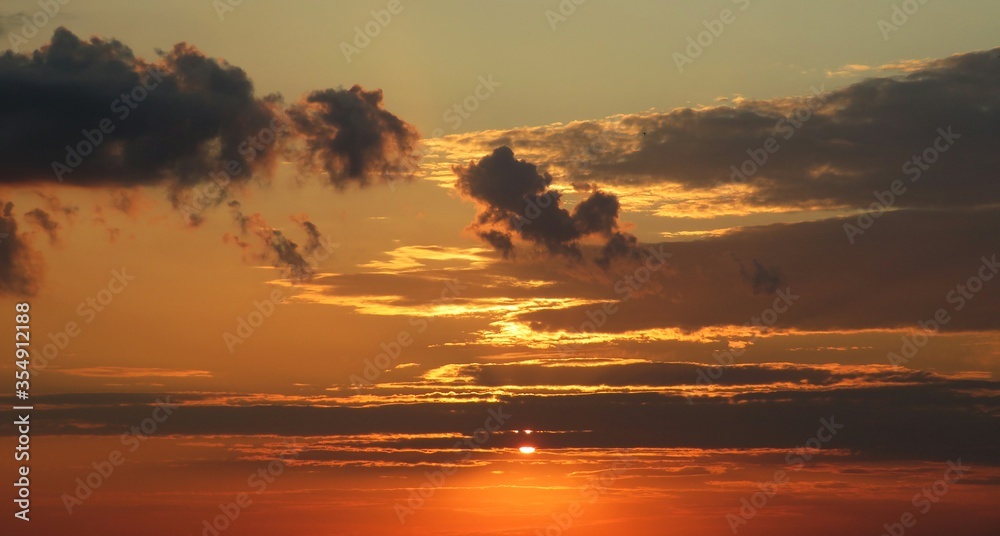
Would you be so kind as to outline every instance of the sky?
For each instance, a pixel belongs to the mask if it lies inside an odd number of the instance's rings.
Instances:
[[[585,535],[624,531],[638,535],[995,535],[1000,527],[1000,381],[1000,240],[1000,156],[1000,4],[984,1],[778,1],[379,1],[363,2],[3,0],[0,7],[0,300],[15,333],[30,332],[29,358],[4,361],[4,405],[14,408],[0,427],[9,497],[4,524],[19,534],[259,535]]]

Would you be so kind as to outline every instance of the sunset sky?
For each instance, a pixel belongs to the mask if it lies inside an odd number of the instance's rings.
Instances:
[[[17,303],[30,303],[30,396],[17,400],[17,360],[3,361],[5,406],[31,404],[30,460],[15,461],[18,409],[0,424],[4,479],[16,483],[20,466],[30,466],[30,522],[16,518],[18,487],[8,487],[3,534],[198,535],[525,535],[996,536],[1000,531],[1000,179],[1000,4],[989,1],[596,0],[418,1],[6,0],[0,6],[0,303],[13,338]]]

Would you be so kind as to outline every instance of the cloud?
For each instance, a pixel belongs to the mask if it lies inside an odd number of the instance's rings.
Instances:
[[[249,74],[223,60],[210,58],[188,43],[179,43],[152,62],[138,57],[123,42],[95,37],[85,41],[64,28],[58,28],[49,43],[30,54],[3,53],[0,57],[0,135],[9,141],[0,146],[0,157],[6,164],[0,183],[15,184],[65,181],[80,186],[119,186],[162,185],[170,187],[175,204],[183,201],[185,189],[210,181],[209,174],[226,172],[236,183],[247,181],[255,173],[270,175],[278,156],[289,150],[306,171],[326,171],[330,182],[340,187],[352,181],[366,185],[382,174],[415,167],[418,134],[412,126],[382,107],[382,91],[361,88],[316,90],[285,111],[281,95],[257,96]]]
[[[748,268],[744,265],[743,261],[734,255],[733,257],[740,266],[740,272],[743,277],[752,287],[755,294],[773,294],[781,287],[784,282],[778,267],[765,267],[756,259],[752,259],[753,268]]]
[[[561,173],[574,174],[565,181],[598,183],[604,190],[642,189],[662,191],[678,202],[711,193],[713,202],[733,201],[734,192],[744,212],[756,209],[870,208],[875,201],[872,192],[886,192],[894,180],[901,180],[907,191],[894,197],[893,208],[945,208],[990,206],[1000,202],[1000,154],[995,149],[1000,143],[1000,48],[893,66],[904,74],[867,79],[845,87],[811,96],[739,101],[733,105],[679,109],[611,117],[601,120],[468,134],[450,138],[443,149],[458,154],[490,149],[503,142],[523,157],[547,164],[545,170],[562,180]],[[749,160],[742,178],[731,167],[739,169]],[[584,150],[600,140],[598,150]]]
[[[480,203],[480,211],[472,227],[479,237],[491,244],[507,258],[512,257],[514,250],[512,236],[516,234],[521,239],[542,247],[549,253],[577,260],[583,257],[580,247],[580,240],[590,236],[604,237],[609,241],[597,263],[606,268],[613,258],[631,255],[637,242],[617,229],[620,204],[614,195],[596,191],[575,206],[573,213],[561,207],[562,195],[549,187],[552,181],[551,175],[539,171],[537,166],[524,160],[517,160],[511,148],[502,146],[480,160],[464,166],[456,166],[452,169],[458,177],[457,190]]]
[[[995,52],[977,52],[928,63],[925,68],[900,77],[870,79],[822,95],[825,102],[805,99],[778,99],[770,101],[750,101],[742,107],[676,111],[653,119],[642,120],[649,132],[646,145],[614,162],[607,159],[597,167],[624,180],[673,181],[689,188],[711,188],[720,183],[736,183],[731,166],[739,167],[773,135],[781,147],[745,181],[753,190],[747,201],[754,205],[814,206],[868,208],[875,200],[871,193],[887,191],[894,180],[902,180],[909,191],[897,197],[894,207],[932,208],[985,206],[1000,201],[1000,185],[995,174],[1000,158],[993,149],[1000,141],[1000,65]]]
[[[608,269],[615,258],[623,258],[638,259],[643,255],[638,248],[638,239],[631,234],[615,231],[611,235],[606,244],[602,247],[600,256],[595,259],[595,262],[604,269]]]
[[[209,58],[193,47],[181,42],[152,63],[136,57],[128,47],[116,40],[91,39],[85,42],[64,28],[58,28],[48,44],[30,54],[5,53],[0,58],[0,133],[9,141],[0,147],[0,156],[6,163],[1,181],[6,184],[57,182],[57,173],[65,182],[85,186],[130,186],[164,184],[176,188],[201,183],[231,160],[248,169],[253,164],[239,146],[270,124],[276,115],[277,97],[256,98],[251,81],[245,72],[223,61]]]
[[[994,274],[999,251],[993,230],[1000,227],[1000,209],[960,209],[931,211],[903,210],[884,213],[877,222],[851,245],[843,226],[856,223],[856,218],[837,218],[818,221],[745,227],[717,237],[665,244],[672,254],[669,270],[658,271],[652,276],[658,290],[619,303],[618,313],[609,316],[601,331],[616,333],[668,327],[694,331],[708,327],[741,326],[762,315],[777,299],[767,293],[775,291],[801,296],[775,321],[775,328],[814,331],[885,329],[919,329],[916,322],[931,320],[940,309],[948,313],[948,322],[939,327],[944,332],[1000,330],[1000,279]],[[576,331],[595,305],[585,305],[553,310],[528,311],[517,320],[541,332]],[[732,259],[768,259],[752,266]],[[608,300],[617,298],[609,291]]]
[[[597,191],[576,205],[573,215],[579,231],[582,235],[597,234],[609,237],[618,225],[617,219],[619,214],[620,204],[616,196]]]
[[[526,207],[525,200],[530,196],[539,194],[546,191],[552,181],[551,175],[539,172],[537,166],[522,160],[518,161],[509,147],[503,146],[494,150],[492,154],[483,158],[477,163],[473,162],[464,167],[458,167],[454,170],[459,178],[457,185],[460,191],[474,199],[487,203],[487,210],[499,210],[505,213],[519,213],[524,211]]]
[[[107,221],[103,208],[99,205],[95,205],[93,208],[92,222],[102,227],[107,231],[110,244],[111,243],[116,243],[121,235],[121,229],[119,228],[110,226]]]
[[[425,272],[432,267],[446,270],[450,269],[457,270],[472,267],[484,267],[490,263],[489,256],[484,254],[488,251],[481,248],[462,248],[432,245],[430,246],[409,245],[398,247],[383,254],[391,259],[387,261],[375,260],[358,266],[378,273],[395,276],[400,276],[408,272]]]
[[[25,213],[25,219],[30,223],[34,224],[48,235],[51,244],[56,244],[58,241],[58,231],[60,227],[59,223],[52,219],[50,215],[39,207],[33,210]]]
[[[84,41],[63,27],[56,29],[49,43],[34,52],[21,54],[10,51],[0,54],[0,136],[1,186],[60,184],[113,190],[110,206],[132,216],[138,212],[136,186],[163,186],[175,208],[183,208],[195,225],[202,220],[201,211],[228,201],[227,187],[244,185],[253,177],[270,178],[280,157],[298,161],[303,172],[325,171],[329,182],[341,188],[351,182],[367,184],[386,174],[406,175],[416,167],[417,130],[382,106],[382,90],[330,89],[315,91],[286,110],[281,95],[258,96],[247,72],[221,59],[210,58],[188,43],[179,43],[152,62],[138,57],[121,41],[96,37]],[[280,265],[289,267],[296,278],[310,275],[297,246],[280,232],[272,229],[264,239]],[[26,217],[55,240],[58,225],[50,215],[65,210],[70,219],[77,209],[61,207],[54,195],[45,193],[50,211],[32,211]],[[29,290],[28,278],[18,277],[23,267],[4,264],[14,289]],[[308,222],[300,222],[310,237],[303,250],[307,254],[319,247],[317,230]],[[113,242],[121,232],[113,227],[108,232]],[[211,188],[217,195],[206,195],[198,187]],[[18,255],[7,255],[0,262],[13,262]],[[258,233],[270,227],[257,225]]]
[[[27,14],[24,12],[17,12],[10,14],[0,14],[0,33],[2,33],[6,36],[10,32],[12,32],[16,29],[21,29],[17,27],[26,25],[24,18]]]
[[[500,231],[495,230],[477,231],[477,236],[492,246],[496,251],[500,252],[504,259],[508,259],[514,257],[514,246],[510,235]]]
[[[312,254],[319,250],[322,246],[321,240],[322,236],[317,226],[309,220],[308,214],[300,214],[291,218],[294,222],[299,224],[307,235],[307,240],[303,248],[304,253],[308,255]]]
[[[18,232],[18,225],[12,213],[14,205],[10,202],[0,203],[3,207],[0,216],[0,294],[24,296],[31,296],[37,292],[40,281],[42,262],[40,255],[35,251],[25,234]]]
[[[75,205],[66,205],[54,194],[41,191],[36,191],[35,194],[45,201],[46,205],[51,213],[60,214],[64,216],[70,224],[74,223],[79,211],[79,207]]]
[[[240,230],[240,236],[235,236],[227,233],[224,237],[224,242],[237,244],[252,261],[267,262],[285,271],[286,275],[297,282],[311,279],[316,273],[306,256],[321,248],[320,236],[317,228],[303,216],[299,216],[300,223],[307,233],[308,241],[303,253],[298,244],[287,238],[283,232],[270,226],[260,214],[255,213],[248,216],[243,213],[241,204],[234,200],[229,203],[234,219]],[[246,241],[248,237],[256,237],[256,246]]]
[[[174,393],[169,400],[184,407],[163,424],[165,435],[241,435],[322,436],[333,442],[348,437],[370,446],[400,447],[384,441],[405,440],[397,434],[467,434],[481,426],[485,415],[499,407],[511,418],[487,448],[509,448],[524,440],[511,430],[535,429],[532,440],[549,449],[600,448],[777,449],[769,454],[779,465],[788,450],[802,448],[805,440],[815,434],[822,418],[842,426],[830,448],[850,450],[857,459],[936,460],[964,451],[985,465],[1000,463],[996,445],[1000,436],[991,402],[1000,388],[997,381],[954,377],[889,367],[795,366],[777,364],[726,368],[724,391],[716,396],[692,396],[689,403],[680,390],[630,392],[621,388],[639,384],[691,384],[696,367],[689,364],[639,364],[547,369],[536,365],[468,365],[477,374],[468,385],[399,384],[360,391],[346,387],[329,389],[328,394],[303,397],[251,394]],[[44,434],[78,434],[119,435],[123,428],[148,416],[149,405],[166,394],[87,393],[39,396]],[[623,386],[592,393],[554,391],[538,382],[552,380],[556,387],[572,381],[587,385]],[[509,382],[538,386],[533,390],[497,394],[496,386]],[[448,402],[439,401],[441,388],[461,391]],[[15,428],[9,423],[0,423],[0,434],[9,435]],[[425,448],[447,448],[450,443],[424,443]],[[417,396],[402,399],[398,395],[409,392]]]
[[[827,77],[855,77],[866,73],[877,72],[883,74],[892,72],[905,73],[910,73],[923,70],[933,65],[935,60],[925,59],[919,60],[904,60],[878,66],[870,66],[862,64],[847,64],[836,69],[826,71]]]
[[[212,377],[212,373],[204,370],[187,370],[156,368],[104,366],[100,367],[91,367],[64,369],[58,370],[61,374],[93,378],[203,378]]]
[[[447,383],[492,387],[511,386],[537,386],[549,388],[563,387],[570,390],[581,387],[607,388],[609,392],[621,387],[688,387],[705,384],[698,372],[710,367],[694,363],[663,362],[632,359],[561,358],[551,359],[534,359],[504,363],[473,363],[448,367],[452,376],[445,377]],[[891,383],[903,384],[928,381],[937,378],[933,373],[880,365],[856,366],[832,365],[801,365],[782,363],[730,365],[712,384],[719,386],[738,386],[748,390],[752,386],[764,386],[777,390],[796,388],[818,388],[833,389],[845,387]],[[430,371],[424,377],[442,378]]]
[[[138,193],[123,189],[111,192],[111,206],[122,213],[132,217],[136,216],[139,210],[139,197]]]
[[[351,182],[366,186],[375,178],[414,169],[417,162],[415,151],[419,136],[415,129],[383,107],[383,95],[381,90],[368,91],[355,84],[350,90],[330,89],[313,92],[288,110],[288,115],[305,146],[299,157],[303,168],[326,172],[330,183],[341,189]]]

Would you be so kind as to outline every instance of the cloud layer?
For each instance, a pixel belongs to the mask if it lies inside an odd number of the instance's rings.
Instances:
[[[671,185],[693,197],[716,191],[723,202],[738,188],[738,201],[749,210],[774,208],[869,208],[875,200],[872,193],[888,191],[895,180],[902,180],[907,192],[893,197],[895,208],[948,208],[986,206],[1000,202],[1000,181],[995,180],[1000,158],[995,150],[1000,140],[1000,48],[916,63],[900,76],[872,78],[832,91],[802,89],[806,96],[758,100],[736,99],[733,104],[618,116],[601,121],[586,121],[456,136],[450,141],[466,151],[506,145],[548,170],[566,171],[565,182],[592,181],[606,187],[635,188]]]

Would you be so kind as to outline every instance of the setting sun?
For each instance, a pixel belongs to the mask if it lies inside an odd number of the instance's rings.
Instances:
[[[535,447],[529,446],[523,446],[519,448],[519,450],[522,454],[532,454],[536,451]]]

